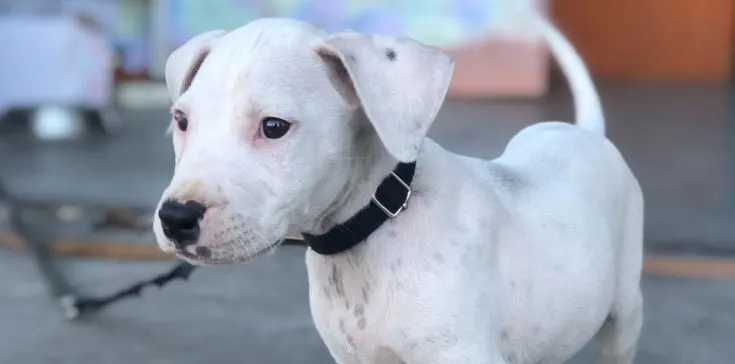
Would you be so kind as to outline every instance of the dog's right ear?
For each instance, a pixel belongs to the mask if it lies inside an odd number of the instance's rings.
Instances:
[[[165,79],[171,100],[175,102],[183,92],[187,90],[191,83],[199,68],[219,38],[227,32],[223,30],[214,30],[197,35],[172,52],[167,59],[165,67]]]
[[[334,72],[336,82],[332,82],[348,102],[361,107],[388,152],[399,161],[406,163],[415,161],[425,136],[441,107],[447,93],[454,69],[454,62],[445,52],[406,37],[398,37],[345,32],[332,35],[313,46],[316,52]]]

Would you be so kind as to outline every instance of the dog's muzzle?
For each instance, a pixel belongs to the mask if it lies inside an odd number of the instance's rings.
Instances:
[[[200,203],[193,201],[182,203],[172,200],[167,200],[160,207],[158,214],[164,234],[174,245],[177,250],[184,250],[186,247],[197,243],[200,235],[200,224],[207,207]]]

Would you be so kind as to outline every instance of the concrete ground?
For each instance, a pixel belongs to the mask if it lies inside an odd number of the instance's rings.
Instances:
[[[80,322],[66,322],[54,303],[50,301],[34,267],[25,256],[7,252],[0,255],[0,363],[25,364],[80,364],[84,363],[117,364],[129,363],[182,364],[219,363],[300,364],[333,363],[315,331],[309,314],[303,248],[284,247],[274,255],[256,260],[246,265],[223,268],[208,268],[196,271],[188,282],[176,282],[160,291],[156,289],[145,291],[142,298],[125,301],[96,316]],[[735,281],[709,281],[646,277],[643,284],[645,295],[645,323],[637,364],[733,364],[735,350]],[[131,263],[74,260],[66,262],[65,267],[73,280],[84,292],[103,294],[141,278],[146,278],[165,269],[172,263]],[[575,364],[593,363],[594,352],[589,347],[570,363]]]
[[[196,271],[190,282],[177,282],[159,292],[146,292],[143,298],[124,302],[83,322],[66,322],[49,297],[40,276],[28,256],[0,249],[0,364],[163,363],[332,363],[309,318],[303,248],[285,247],[276,254],[245,265]],[[735,254],[735,100],[729,87],[642,87],[606,86],[601,89],[609,119],[609,136],[623,152],[642,184],[647,201],[647,251],[656,253],[720,256]],[[153,206],[171,176],[172,158],[170,142],[163,134],[168,119],[165,107],[123,111],[127,123],[122,135],[110,139],[90,138],[74,143],[37,143],[11,125],[0,125],[0,176],[14,193],[27,197],[76,200],[137,206]],[[644,280],[646,319],[638,364],[731,364],[735,353],[735,280],[690,280],[647,276]],[[566,92],[558,89],[541,101],[451,101],[445,106],[430,135],[452,151],[490,158],[498,154],[513,133],[538,119],[569,119],[572,105]],[[164,271],[172,262],[153,263],[73,260],[65,260],[62,268],[82,292],[103,294],[141,278]],[[571,362],[577,364],[593,362],[590,349]]]

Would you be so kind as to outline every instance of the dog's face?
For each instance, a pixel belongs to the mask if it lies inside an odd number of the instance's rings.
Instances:
[[[348,33],[330,35],[305,23],[287,19],[260,19],[231,32],[215,31],[199,35],[171,54],[166,64],[166,81],[173,101],[172,125],[176,163],[175,173],[156,210],[154,228],[159,245],[165,251],[174,252],[192,263],[219,264],[239,262],[271,250],[291,232],[320,233],[332,226],[328,217],[354,196],[354,191],[377,165],[388,165],[387,173],[396,161],[410,161],[416,158],[422,141],[445,96],[453,68],[451,59],[440,51],[408,39]]]

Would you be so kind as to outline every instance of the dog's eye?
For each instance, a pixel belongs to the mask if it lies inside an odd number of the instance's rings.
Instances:
[[[277,139],[283,137],[287,133],[290,128],[291,124],[284,120],[278,118],[272,117],[268,117],[263,120],[261,126],[261,132],[263,136],[269,139]]]
[[[182,111],[178,110],[175,110],[173,114],[174,121],[177,123],[177,127],[182,131],[186,131],[188,126],[188,120],[186,116]]]

